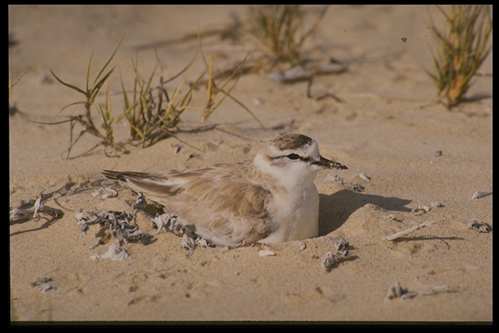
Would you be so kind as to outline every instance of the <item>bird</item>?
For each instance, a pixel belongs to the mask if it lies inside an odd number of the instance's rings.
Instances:
[[[237,162],[220,164],[181,173],[159,174],[136,172],[103,170],[102,174],[107,178],[125,183],[128,187],[164,207],[165,212],[178,215],[177,223],[212,244],[232,248],[246,244],[274,244],[317,237],[319,232],[319,194],[314,182],[317,172],[324,169],[348,169],[344,164],[321,157],[317,141],[303,134],[285,133],[276,136],[269,141],[258,151],[253,159]]]

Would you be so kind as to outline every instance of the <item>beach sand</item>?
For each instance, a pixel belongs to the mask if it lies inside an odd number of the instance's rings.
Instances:
[[[149,74],[160,58],[165,79],[179,72],[194,57],[199,44],[197,40],[136,50],[137,46],[174,39],[192,33],[231,25],[231,12],[244,21],[249,17],[245,6],[9,6],[9,32],[16,44],[9,47],[9,69],[14,78],[29,69],[15,87],[11,100],[20,112],[9,117],[10,207],[43,195],[45,205],[63,211],[63,217],[54,220],[45,215],[37,222],[30,218],[10,221],[10,289],[11,321],[407,321],[487,322],[492,320],[492,234],[471,230],[466,223],[473,218],[492,226],[492,195],[473,200],[475,191],[492,191],[492,77],[478,76],[466,96],[469,100],[450,110],[432,102],[437,90],[423,68],[432,69],[431,48],[434,44],[425,6],[331,6],[313,37],[304,46],[306,58],[338,60],[348,68],[344,73],[314,76],[309,98],[306,82],[283,84],[269,80],[264,73],[243,74],[231,94],[249,108],[265,126],[264,130],[240,105],[228,99],[202,124],[200,111],[185,110],[175,135],[147,148],[127,144],[128,154],[107,158],[101,148],[80,156],[100,141],[87,133],[73,148],[70,160],[65,159],[69,141],[70,124],[50,125],[39,123],[60,121],[85,111],[80,104],[58,113],[66,104],[81,100],[81,96],[55,81],[50,70],[67,82],[84,87],[87,64],[93,51],[92,76],[104,64],[125,32],[116,60],[127,84],[133,84],[127,64],[133,58],[144,62],[144,72]],[[100,173],[105,169],[163,173],[171,169],[181,171],[252,158],[265,141],[281,132],[301,133],[317,139],[322,155],[347,165],[349,170],[321,170],[315,181],[320,194],[320,235],[316,238],[273,245],[274,256],[259,256],[258,247],[227,249],[197,247],[190,258],[180,246],[181,238],[163,230],[147,245],[132,243],[123,245],[132,258],[124,261],[92,260],[91,255],[107,252],[108,244],[95,247],[98,225],[91,225],[83,236],[74,216],[77,210],[98,211],[102,209],[129,212],[137,194],[104,178]],[[215,55],[215,68],[223,68],[243,59],[252,45],[242,45],[214,36],[203,38],[204,54]],[[335,251],[334,240],[340,236],[348,240],[350,257],[327,272],[321,267],[321,258],[327,251]],[[110,80],[115,116],[122,112],[119,71]],[[436,223],[393,241],[383,240],[386,236],[428,221]],[[119,197],[102,200],[91,193],[104,184],[118,188]],[[406,290],[406,297],[387,299],[387,291],[397,282]],[[115,125],[116,141],[125,141],[129,131],[123,119]],[[154,232],[147,218],[139,216],[137,222],[145,232]],[[191,105],[203,105],[205,90],[197,91]],[[492,73],[492,56],[488,56],[479,72]],[[52,289],[43,292],[36,281],[45,277]],[[440,13],[431,8],[435,22]],[[358,176],[360,172],[370,177],[369,181]],[[445,207],[430,206],[435,200]],[[75,136],[83,129],[76,126]]]

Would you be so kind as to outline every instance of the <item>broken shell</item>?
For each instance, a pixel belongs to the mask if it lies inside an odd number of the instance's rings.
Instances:
[[[325,181],[334,181],[340,183],[342,186],[344,183],[344,182],[342,178],[335,174],[328,173],[325,179]]]
[[[132,210],[140,210],[144,209],[147,203],[145,198],[143,194],[140,192],[138,192],[138,197],[136,201],[132,206]]]
[[[371,178],[365,174],[364,173],[361,173],[357,174],[357,176],[369,182],[371,181]]]
[[[416,213],[420,211],[424,211],[422,212],[427,213],[432,209],[428,206],[423,205],[423,206],[416,205],[411,211],[411,213]]]
[[[184,248],[189,250],[187,256],[191,256],[194,251],[196,244],[195,245],[195,240],[192,236],[190,232],[184,232],[181,243],[181,248]]]
[[[163,227],[165,227],[165,231],[173,231],[176,225],[176,223],[178,216],[176,215],[171,215],[166,213],[161,215],[157,215],[154,219],[151,219],[151,224],[157,228],[156,232],[151,234],[151,235],[155,235],[159,233]]]
[[[407,289],[403,289],[400,284],[401,283],[397,282],[390,286],[385,297],[385,299],[389,300],[400,297],[407,292]]]
[[[492,191],[488,191],[484,192],[477,191],[473,194],[472,199],[477,200],[475,199],[479,199],[485,197],[492,194]]]
[[[52,281],[52,278],[50,277],[41,277],[43,278],[38,278],[33,282],[30,283],[31,287],[39,286],[40,285],[44,283],[47,283]]]
[[[125,250],[120,248],[114,244],[110,244],[107,252],[101,255],[97,254],[92,255],[90,258],[94,260],[103,259],[110,259],[114,261],[123,261],[131,258],[130,254]]]
[[[50,283],[44,283],[40,285],[39,290],[44,293],[45,293],[52,290],[56,290],[55,286],[54,288]]]
[[[259,256],[263,257],[261,256],[276,256],[276,253],[271,250],[267,249],[263,249],[258,251],[259,255]]]
[[[97,191],[92,192],[92,196],[99,198],[103,200],[112,197],[116,197],[118,196],[118,192],[112,188],[108,187],[102,187],[96,190]]]
[[[434,151],[434,157],[438,157],[442,156],[442,152],[443,154],[442,150],[438,150]]]
[[[35,201],[34,208],[33,219],[36,223],[40,219],[39,212],[43,210],[44,206],[43,202],[42,202],[41,198],[39,198]]]
[[[437,208],[441,208],[445,207],[444,205],[439,202],[435,201],[433,201],[432,203],[431,201],[431,206]]]
[[[356,192],[363,192],[365,189],[365,187],[357,183],[352,183],[352,190]]]

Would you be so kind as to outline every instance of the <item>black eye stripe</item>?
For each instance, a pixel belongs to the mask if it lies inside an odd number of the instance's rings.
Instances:
[[[286,155],[277,156],[271,159],[276,159],[287,158],[291,160],[298,160],[298,159],[305,162],[309,162],[313,160],[310,158],[301,157],[300,155],[293,153]]]

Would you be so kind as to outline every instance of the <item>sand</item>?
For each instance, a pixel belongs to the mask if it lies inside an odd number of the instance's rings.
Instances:
[[[479,77],[467,93],[468,100],[450,111],[432,101],[437,91],[424,69],[433,66],[429,49],[433,42],[424,6],[331,6],[316,33],[305,45],[307,57],[322,59],[334,58],[347,66],[345,73],[315,76],[308,99],[306,81],[283,85],[255,72],[243,76],[232,93],[266,125],[264,130],[243,108],[228,100],[202,124],[199,111],[186,111],[174,136],[147,148],[127,144],[130,154],[106,158],[101,148],[79,157],[100,141],[86,134],[73,149],[70,160],[65,159],[69,138],[69,124],[49,125],[32,122],[55,122],[84,111],[80,105],[58,113],[64,105],[80,100],[81,96],[54,81],[50,68],[63,79],[83,87],[88,60],[94,51],[93,71],[103,65],[125,32],[124,40],[117,54],[125,80],[132,81],[125,63],[134,58],[143,61],[146,74],[161,59],[165,78],[174,75],[193,58],[199,43],[195,41],[160,47],[134,51],[135,46],[172,39],[189,33],[222,27],[231,24],[231,12],[246,20],[246,6],[9,6],[9,31],[17,43],[9,48],[9,68],[15,78],[31,66],[16,86],[11,100],[20,112],[9,117],[10,207],[43,194],[46,205],[64,212],[60,220],[43,216],[37,223],[31,219],[10,220],[10,291],[11,321],[310,321],[423,321],[490,322],[492,318],[492,233],[480,233],[466,226],[471,217],[492,226],[492,195],[472,200],[475,191],[492,191],[492,77]],[[102,209],[130,212],[135,193],[120,187],[118,197],[101,200],[90,193],[104,183],[119,188],[112,181],[104,182],[100,173],[103,169],[153,172],[180,171],[252,158],[265,141],[280,132],[304,133],[318,140],[322,155],[348,165],[348,171],[322,170],[314,180],[320,193],[320,237],[271,246],[276,256],[259,256],[257,247],[226,249],[197,247],[189,258],[180,246],[181,237],[161,231],[148,246],[132,242],[123,246],[132,257],[127,261],[91,260],[90,255],[106,252],[108,244],[91,249],[97,242],[98,225],[92,225],[83,237],[74,217],[77,210],[94,211]],[[215,65],[223,68],[243,59],[251,45],[231,44],[214,36],[202,40],[206,55],[215,54]],[[333,241],[340,236],[348,240],[351,257],[327,272],[321,266],[321,258],[327,251],[335,251]],[[429,220],[436,223],[393,241],[382,240],[389,235]],[[410,297],[387,299],[387,291],[398,282]],[[126,140],[128,131],[123,120],[115,126],[117,140]],[[41,291],[36,280],[49,277],[52,290]],[[492,73],[492,56],[488,56],[479,72]],[[113,96],[113,109],[117,115],[122,111],[121,96]],[[110,91],[120,92],[119,74],[112,76]],[[137,221],[146,232],[155,231],[144,216]],[[203,102],[204,90],[200,89],[192,103]],[[317,98],[326,92],[338,98]],[[418,206],[427,206],[432,209],[411,211]],[[364,186],[363,192],[356,191],[354,183]],[[358,176],[359,172],[370,177],[370,182]],[[431,207],[435,200],[445,207]]]

